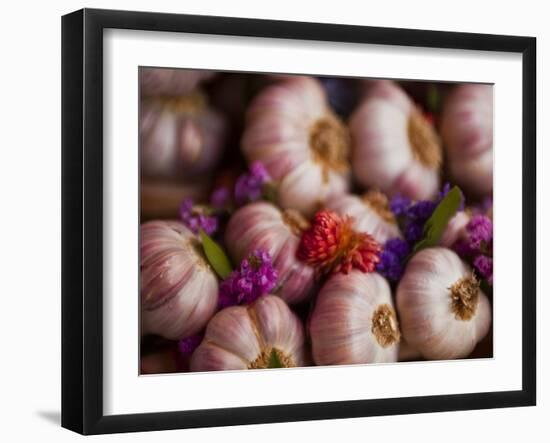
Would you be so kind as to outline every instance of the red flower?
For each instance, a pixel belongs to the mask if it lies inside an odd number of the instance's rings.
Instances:
[[[352,268],[356,268],[366,273],[374,271],[380,259],[381,246],[367,233],[359,233],[354,231],[352,227],[352,218],[348,216],[341,217],[337,214],[328,210],[322,210],[315,215],[309,229],[303,232],[297,254],[299,259],[317,268],[323,273],[338,272],[348,273]]]

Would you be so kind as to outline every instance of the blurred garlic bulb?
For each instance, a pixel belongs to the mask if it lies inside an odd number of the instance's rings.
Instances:
[[[318,295],[310,321],[310,330],[313,358],[317,365],[355,364],[389,362],[397,361],[400,337],[399,327],[393,305],[389,283],[378,273],[364,273],[353,269],[349,274],[334,274],[324,285]]]
[[[255,202],[242,207],[233,214],[228,223],[225,234],[225,243],[229,253],[235,263],[239,262],[257,249],[263,249],[271,255],[273,265],[279,276],[279,284],[272,292],[291,304],[303,301],[311,296],[314,288],[314,269],[300,261],[296,257],[301,231],[307,227],[308,223],[297,211],[291,210],[281,211],[271,203],[263,202]]]
[[[235,306],[223,309],[216,314],[208,324],[204,338],[201,344],[191,356],[190,371],[240,370],[253,369],[263,369],[273,367],[298,367],[308,365],[303,327],[299,319],[278,296],[267,295],[261,297],[255,302],[247,307],[243,306]],[[271,366],[274,359],[278,365]]]
[[[299,76],[291,79],[285,78],[265,88],[253,101],[248,110],[245,131],[241,143],[243,152],[249,163],[259,160],[264,164],[269,174],[278,184],[278,202],[281,207],[299,210],[307,216],[312,215],[327,198],[344,193],[349,187],[349,136],[346,126],[329,108],[325,91],[317,80],[310,77]]]
[[[441,122],[441,132],[448,160],[449,172],[458,185],[466,192],[477,197],[490,195],[493,188],[493,89],[491,85],[471,84],[461,84],[454,89],[444,103]]]
[[[172,97],[150,97],[142,99],[140,111],[140,149],[141,171],[144,176],[165,179],[182,179],[209,171],[216,166],[222,156],[227,126],[224,117],[215,110],[207,106],[205,96],[198,90],[189,95]]]
[[[196,236],[181,223],[176,221],[153,221],[140,225],[140,272],[141,294],[141,335],[152,333],[174,340],[185,338],[200,331],[216,311],[218,299],[218,280],[202,253],[202,249]]]
[[[421,200],[429,199],[435,195],[439,187],[439,173],[442,157],[440,142],[432,125],[398,85],[390,81],[380,80],[368,83],[364,97],[352,115],[349,124],[353,147],[352,163],[355,176],[359,183],[367,187],[374,187],[391,196],[398,194],[414,199]]]
[[[327,208],[332,210],[341,215],[347,215],[353,217],[353,228],[359,232],[366,232],[373,236],[376,241],[383,245],[389,239],[401,236],[395,217],[389,207],[389,203],[387,197],[382,193],[378,191],[370,191],[361,196],[347,194],[329,199],[326,204]]]
[[[141,67],[139,74],[140,91],[142,96],[171,96],[188,94],[196,88],[200,83],[213,77],[215,72],[190,69],[143,68]]]
[[[478,282],[469,266],[465,263],[452,251],[445,248],[438,247],[421,250],[409,262],[397,289],[396,303],[401,326],[401,330],[406,341],[427,359],[448,359],[465,357],[470,354],[478,342],[484,338],[488,331],[491,323],[491,309],[488,299],[480,289]]]

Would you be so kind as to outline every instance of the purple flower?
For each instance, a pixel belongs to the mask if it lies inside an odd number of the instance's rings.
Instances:
[[[261,296],[269,293],[276,286],[278,275],[272,264],[271,256],[265,251],[260,249],[255,251],[246,258],[242,260],[239,269],[233,271],[220,285],[219,304],[221,308],[234,305],[247,304],[251,303]]]
[[[424,220],[418,221],[411,221],[406,225],[404,234],[406,239],[410,245],[414,245],[416,243],[421,240],[424,234]]]
[[[492,284],[493,276],[493,259],[484,255],[478,255],[474,260],[473,265],[476,270],[482,277],[487,279],[490,284]]]
[[[214,190],[211,195],[210,199],[210,203],[214,208],[219,209],[224,209],[230,202],[230,190],[226,187],[222,186]]]
[[[474,215],[466,227],[466,231],[469,239],[469,247],[473,250],[480,250],[484,247],[492,247],[493,227],[491,219],[484,215]]]
[[[437,203],[427,200],[422,200],[417,202],[411,206],[406,210],[406,215],[410,220],[419,221],[423,224],[430,217],[437,206]]]
[[[412,202],[409,198],[397,195],[391,199],[390,204],[390,208],[394,215],[397,217],[406,215],[406,210],[410,207]]]
[[[180,353],[185,356],[191,355],[194,351],[200,344],[203,338],[203,334],[197,334],[190,336],[183,339],[178,342],[178,349]]]
[[[201,208],[195,206],[191,198],[185,198],[180,206],[180,217],[183,222],[190,230],[196,234],[202,229],[206,234],[211,235],[218,229],[218,219],[214,216],[206,215]]]
[[[385,243],[384,248],[380,256],[380,261],[377,266],[377,271],[386,278],[391,281],[398,281],[401,277],[403,273],[405,260],[410,252],[410,247],[407,241],[399,238],[394,238],[389,240]]]
[[[243,204],[260,199],[262,195],[264,184],[270,180],[269,174],[261,162],[257,161],[252,164],[248,173],[245,173],[239,176],[235,185],[235,199],[238,204]]]

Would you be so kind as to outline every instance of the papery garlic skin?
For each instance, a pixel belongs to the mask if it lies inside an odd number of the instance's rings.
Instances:
[[[322,365],[362,364],[369,363],[396,362],[398,355],[400,335],[389,284],[382,276],[376,273],[364,273],[353,269],[349,274],[334,274],[324,285],[318,295],[310,321],[309,329],[312,343],[312,353],[315,364]]]
[[[171,96],[188,94],[192,91],[202,82],[210,79],[217,74],[211,71],[206,71],[190,69],[145,68],[141,68],[139,74],[140,90],[141,96]]]
[[[304,76],[291,78],[285,78],[265,88],[252,102],[247,112],[245,131],[241,142],[242,150],[249,163],[261,161],[271,176],[278,184],[277,198],[279,206],[298,210],[307,216],[311,216],[327,198],[344,193],[349,188],[349,139],[347,128],[329,108],[325,91],[316,79]]]
[[[454,180],[465,192],[476,197],[491,195],[493,187],[493,87],[489,85],[473,84],[463,84],[455,87],[444,103],[441,120],[441,132],[447,156],[449,171]]]
[[[263,369],[269,367],[269,358],[272,352],[276,352],[283,367],[298,367],[308,365],[308,360],[303,327],[298,317],[291,311],[283,300],[273,295],[267,295],[261,297],[249,306],[235,306],[223,309],[216,314],[208,324],[204,338],[201,344],[194,352],[191,358],[190,367],[191,371],[241,370],[253,369]]]
[[[308,223],[292,210],[282,211],[272,204],[265,202],[255,202],[242,207],[233,214],[228,223],[225,234],[225,244],[230,255],[235,263],[239,263],[244,258],[258,249],[263,249],[271,255],[273,265],[278,274],[278,284],[272,292],[291,304],[297,303],[308,299],[313,293],[315,283],[314,278],[314,269],[298,260],[296,255],[300,239],[299,235],[300,223]]]
[[[398,194],[414,199],[423,200],[432,198],[438,190],[440,181],[439,177],[441,160],[441,149],[439,140],[432,126],[398,85],[387,79],[367,82],[365,95],[350,118],[349,126],[353,144],[352,155],[353,172],[359,183],[366,187],[374,187],[391,196]]]
[[[214,272],[203,256],[201,246],[196,236],[181,223],[176,221],[151,221],[140,226],[140,273],[141,295],[141,335],[153,333],[172,340],[182,339],[199,332],[213,315],[217,307],[218,297],[218,281]]]
[[[362,197],[351,194],[346,194],[329,199],[326,203],[326,208],[334,211],[340,215],[347,215],[353,217],[353,227],[356,231],[369,233],[378,242],[382,245],[389,239],[401,236],[400,230],[394,217],[389,208],[381,208],[371,202],[368,193]]]
[[[450,219],[443,233],[439,242],[439,246],[450,248],[454,245],[454,243],[462,237],[465,233],[466,227],[469,222],[471,218],[470,214],[465,211],[459,211]]]
[[[217,165],[223,152],[227,127],[224,117],[214,109],[207,107],[204,96],[199,92],[195,92],[191,95],[178,97],[156,97],[142,99],[140,111],[140,151],[141,171],[144,176],[159,179],[179,180],[209,171]]]
[[[482,340],[488,332],[491,324],[491,308],[487,298],[478,286],[472,286],[471,298],[460,299],[452,288],[460,282],[468,282],[473,275],[470,267],[459,258],[457,254],[446,248],[437,247],[422,250],[412,257],[398,286],[396,300],[398,314],[404,339],[427,359],[450,359],[467,357],[472,351],[478,342]]]

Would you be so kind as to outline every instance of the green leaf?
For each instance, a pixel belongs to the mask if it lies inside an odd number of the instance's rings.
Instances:
[[[276,350],[272,348],[268,365],[268,368],[281,368],[283,367],[278,354]]]
[[[201,229],[200,235],[204,252],[210,264],[217,274],[223,279],[227,278],[232,273],[232,267],[229,259],[221,246],[210,237]]]
[[[424,238],[417,243],[414,248],[414,252],[430,247],[435,246],[439,243],[441,237],[449,221],[455,214],[461,205],[462,199],[462,193],[458,187],[454,186],[441,201],[436,208],[429,219],[426,222],[424,226]]]

